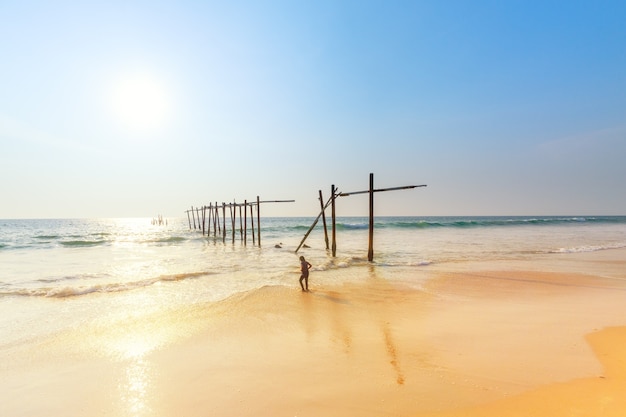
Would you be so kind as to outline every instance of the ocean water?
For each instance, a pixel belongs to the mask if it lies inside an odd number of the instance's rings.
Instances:
[[[62,331],[102,320],[114,322],[136,314],[146,314],[197,303],[214,302],[238,293],[269,285],[284,285],[298,290],[299,265],[298,256],[303,255],[312,263],[311,286],[336,284],[363,278],[363,268],[384,271],[383,276],[393,279],[395,271],[401,271],[418,285],[430,268],[453,269],[472,261],[524,260],[539,256],[555,259],[567,253],[602,251],[626,247],[626,216],[565,216],[561,217],[380,217],[375,220],[374,247],[374,263],[367,262],[368,238],[368,218],[339,218],[336,225],[337,254],[334,258],[326,248],[321,220],[310,234],[299,252],[295,253],[314,218],[261,218],[261,246],[252,241],[252,226],[247,224],[245,241],[238,220],[234,235],[228,224],[225,236],[212,228],[207,236],[190,224],[187,218],[167,219],[167,224],[156,224],[149,218],[118,219],[0,220],[0,351],[25,344]],[[327,233],[331,239],[330,222]]]

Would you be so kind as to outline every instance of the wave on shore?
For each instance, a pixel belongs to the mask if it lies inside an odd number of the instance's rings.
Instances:
[[[76,286],[65,286],[29,288],[16,288],[0,289],[0,296],[48,297],[49,298],[63,298],[80,296],[95,293],[111,293],[135,290],[136,289],[150,286],[160,282],[165,282],[182,281],[190,279],[195,279],[206,276],[211,275],[211,272],[194,272],[192,273],[169,274],[143,280],[119,283],[112,283],[96,285]],[[72,277],[53,280],[45,280],[45,282],[53,284],[66,280],[71,280]],[[39,281],[44,282],[44,280]]]

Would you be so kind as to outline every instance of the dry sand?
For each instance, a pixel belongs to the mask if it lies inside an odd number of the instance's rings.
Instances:
[[[614,250],[601,253],[564,255],[556,262],[514,262],[458,268],[454,271],[420,268],[421,290],[398,283],[409,281],[416,268],[383,272],[376,268],[364,268],[358,273],[368,275],[356,283],[333,287],[315,287],[315,272],[311,278],[312,293],[301,293],[295,276],[293,287],[268,287],[213,304],[193,305],[182,311],[165,311],[158,315],[129,314],[123,323],[103,323],[63,334],[28,351],[6,352],[2,368],[0,416],[23,416],[443,416],[626,416],[626,287],[626,250]]]

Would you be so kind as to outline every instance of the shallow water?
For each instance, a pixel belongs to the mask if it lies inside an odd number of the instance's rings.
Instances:
[[[167,219],[167,225],[156,225],[145,219],[0,220],[0,349],[29,342],[59,331],[99,320],[110,320],[138,312],[149,313],[196,303],[217,301],[238,293],[269,285],[282,285],[298,289],[298,256],[303,255],[314,265],[311,276],[312,285],[328,285],[363,279],[363,267],[376,268],[378,276],[392,280],[400,276],[408,284],[419,286],[430,270],[451,270],[472,261],[526,260],[535,257],[555,260],[570,253],[593,252],[626,247],[626,217],[437,217],[425,218],[389,217],[376,219],[374,238],[374,263],[367,263],[368,223],[366,218],[342,218],[337,221],[337,256],[333,258],[325,246],[322,222],[311,233],[299,253],[294,253],[314,219],[310,218],[262,218],[262,247],[252,243],[252,226],[246,226],[247,238],[244,243],[238,224],[234,237],[228,224],[225,238],[220,229],[208,237],[190,227],[187,219]]]

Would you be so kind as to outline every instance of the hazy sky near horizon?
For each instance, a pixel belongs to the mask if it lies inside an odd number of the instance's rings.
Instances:
[[[187,208],[218,201],[296,199],[295,203],[265,204],[261,214],[316,216],[319,210],[318,189],[327,197],[332,183],[343,192],[367,190],[370,172],[375,173],[375,188],[427,183],[427,188],[376,194],[376,215],[507,215],[626,214],[626,1],[249,1],[41,2],[4,0],[0,4],[0,218],[136,217],[182,216]],[[366,215],[367,196],[352,196],[338,200],[337,215]]]

